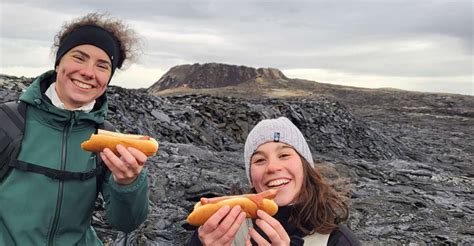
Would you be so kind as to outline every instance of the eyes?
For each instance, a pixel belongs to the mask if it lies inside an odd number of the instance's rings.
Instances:
[[[99,61],[96,63],[96,67],[101,71],[108,71],[110,70],[110,66],[107,62]],[[75,61],[79,63],[83,63],[87,61],[87,57],[85,55],[78,53],[72,56]]]
[[[254,165],[262,165],[265,160],[264,158],[252,158],[251,160],[251,164]]]
[[[105,70],[109,70],[110,67],[109,66],[107,63],[99,63],[97,66],[101,69]]]
[[[82,55],[78,54],[74,55],[73,54],[73,58],[78,61],[83,61],[81,62],[85,61],[86,58]]]
[[[258,153],[251,157],[251,164],[254,165],[265,165],[268,161],[270,159],[274,157],[270,156],[267,156],[263,154]],[[284,152],[277,153],[276,152],[275,157],[280,160],[288,160],[292,158],[294,154],[289,151],[282,151]]]

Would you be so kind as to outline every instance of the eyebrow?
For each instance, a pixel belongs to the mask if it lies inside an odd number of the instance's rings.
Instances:
[[[294,148],[288,145],[284,144],[285,145],[281,145],[276,148],[279,149],[283,149],[287,148],[290,149],[294,149]]]
[[[88,58],[89,59],[90,59],[90,55],[89,55],[86,53],[80,50],[76,49],[71,51],[74,52],[72,53],[76,52]],[[111,63],[108,61],[103,59],[99,59],[97,60],[101,63],[105,63],[110,66],[111,66]]]

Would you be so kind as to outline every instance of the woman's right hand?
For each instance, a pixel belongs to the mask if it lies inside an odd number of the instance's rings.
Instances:
[[[218,210],[215,214],[210,217],[203,225],[199,227],[198,232],[199,238],[203,245],[231,245],[239,228],[246,217],[246,213],[241,210],[240,206],[234,206],[232,209],[227,205]]]
[[[269,237],[270,241],[269,242],[253,228],[249,228],[249,234],[252,239],[259,245],[286,246],[290,246],[291,240],[288,234],[285,229],[278,220],[272,217],[268,214],[262,210],[257,211],[258,218],[256,221],[256,225]],[[249,237],[246,242],[246,246],[252,246],[251,241]]]

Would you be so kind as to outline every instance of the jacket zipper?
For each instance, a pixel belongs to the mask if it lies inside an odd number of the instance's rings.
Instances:
[[[59,217],[62,205],[62,200],[64,185],[64,181],[59,179],[58,195],[54,217],[52,226],[48,239],[48,245],[53,245],[55,234],[57,234]],[[65,170],[66,161],[67,155],[67,139],[70,125],[71,127],[71,122],[74,118],[74,112],[70,112],[70,117],[68,123],[64,126],[62,140],[61,159],[61,163],[60,170]]]

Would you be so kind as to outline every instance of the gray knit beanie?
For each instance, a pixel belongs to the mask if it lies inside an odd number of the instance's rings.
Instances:
[[[311,152],[307,143],[303,135],[297,127],[286,117],[282,117],[275,119],[268,119],[260,121],[250,132],[247,137],[244,148],[245,168],[247,177],[251,185],[250,170],[250,161],[252,156],[259,146],[265,143],[273,141],[276,142],[281,142],[290,145],[312,166],[314,166]]]

